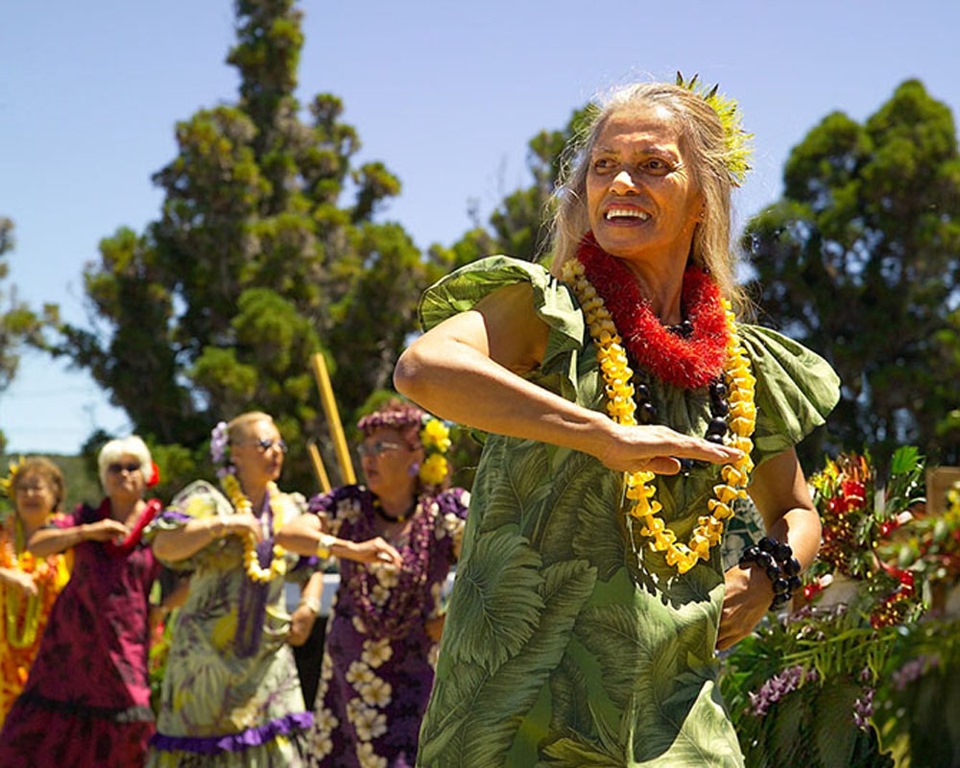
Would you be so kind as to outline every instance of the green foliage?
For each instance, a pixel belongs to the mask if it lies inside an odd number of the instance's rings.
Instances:
[[[837,441],[844,449],[867,444],[882,463],[899,443],[918,443],[930,457],[947,464],[960,459],[960,428],[950,413],[956,406],[956,380],[960,370],[957,317],[950,314],[958,299],[960,232],[960,165],[954,120],[948,108],[928,95],[921,83],[909,80],[898,87],[889,101],[861,125],[839,112],[827,116],[793,150],[784,170],[784,198],[750,220],[744,242],[751,248],[759,303],[769,319],[793,336],[825,355],[839,372],[843,383],[842,399],[830,422]]]
[[[579,135],[589,114],[589,107],[574,110],[566,126],[561,130],[542,130],[528,142],[527,165],[532,181],[531,185],[508,193],[490,216],[486,227],[479,222],[448,250],[434,246],[436,254],[458,266],[483,256],[499,253],[530,261],[547,257],[550,237],[549,226],[553,214],[552,197],[565,158],[564,153],[573,138]]]
[[[34,341],[39,337],[40,319],[22,303],[17,300],[15,294],[7,296],[0,289],[0,392],[7,388],[15,375],[19,364],[19,350],[24,341]],[[4,280],[8,273],[8,266],[3,259],[14,247],[13,223],[10,219],[0,216],[0,281]],[[5,444],[4,434],[0,430],[0,452]]]
[[[379,161],[353,165],[361,145],[355,129],[342,121],[343,104],[335,95],[318,94],[304,111],[294,94],[302,45],[301,14],[293,0],[236,1],[237,40],[227,59],[241,75],[238,102],[204,109],[176,125],[177,156],[152,177],[165,196],[160,217],[139,234],[125,227],[101,242],[99,262],[84,271],[86,295],[97,324],[93,330],[60,323],[46,343],[49,350],[88,370],[161,459],[163,475],[172,488],[210,470],[205,454],[212,425],[246,410],[259,409],[272,413],[291,447],[283,483],[309,493],[315,489],[305,445],[308,436],[318,441],[322,454],[333,454],[308,363],[314,353],[325,351],[345,425],[372,391],[389,388],[395,359],[416,327],[415,307],[421,291],[450,265],[440,253],[424,259],[400,225],[377,223],[373,218],[400,189],[400,181]]]

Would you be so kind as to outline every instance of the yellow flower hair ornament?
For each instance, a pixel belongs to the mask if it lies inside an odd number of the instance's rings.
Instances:
[[[0,495],[10,498],[14,497],[13,486],[18,472],[23,461],[22,455],[19,460],[9,462],[8,467],[8,473],[6,477],[0,478]]]
[[[445,456],[451,445],[449,428],[439,419],[426,415],[419,437],[424,449],[426,456],[419,468],[419,478],[424,484],[433,486],[440,485],[446,478],[449,472],[449,464]]]

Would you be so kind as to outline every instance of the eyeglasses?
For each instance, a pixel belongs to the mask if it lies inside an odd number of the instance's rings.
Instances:
[[[129,463],[112,463],[107,466],[107,471],[112,474],[119,474],[125,470],[129,473],[137,472],[141,467],[140,463],[131,462]]]
[[[264,438],[255,440],[245,441],[234,445],[255,445],[260,452],[266,452],[275,446],[283,454],[287,453],[288,447],[284,440],[280,439],[269,439]]]
[[[359,445],[357,450],[361,457],[368,456],[377,457],[384,453],[403,449],[405,446],[398,443],[386,441],[378,441],[371,443],[363,443]]]

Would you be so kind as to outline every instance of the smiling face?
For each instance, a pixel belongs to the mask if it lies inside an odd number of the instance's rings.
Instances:
[[[15,506],[16,512],[23,522],[27,529],[32,531],[46,523],[48,517],[55,509],[57,502],[57,496],[50,483],[38,472],[21,472],[16,481],[15,490]]]
[[[606,252],[630,262],[655,262],[665,260],[685,266],[694,232],[703,208],[691,165],[683,150],[680,125],[667,108],[660,106],[651,106],[615,113],[608,118],[598,136],[590,155],[586,182],[587,204],[589,223],[598,243]]]
[[[423,449],[411,449],[401,430],[382,426],[365,437],[359,451],[365,478],[368,486],[372,492],[379,496],[391,497],[407,492],[413,493],[416,487],[416,473],[412,468],[414,463],[423,461]]]

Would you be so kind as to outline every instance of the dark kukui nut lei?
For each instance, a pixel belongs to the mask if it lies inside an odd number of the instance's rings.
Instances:
[[[709,384],[710,419],[704,435],[704,440],[719,445],[723,445],[725,437],[729,429],[727,421],[729,406],[727,399],[728,389],[722,378],[718,377]],[[642,373],[636,373],[633,380],[635,399],[637,403],[637,418],[640,423],[645,425],[657,423],[658,410],[651,398],[649,385],[644,381]],[[694,467],[702,466],[703,462],[680,457],[681,474],[688,475]],[[689,335],[680,330],[682,325],[672,326],[668,330],[682,336]]]
[[[769,537],[764,537],[758,542],[747,547],[740,558],[739,565],[745,567],[755,563],[764,569],[773,586],[774,596],[769,609],[774,610],[790,601],[792,595],[801,585],[800,575],[801,565],[793,555],[792,549],[788,544]]]

